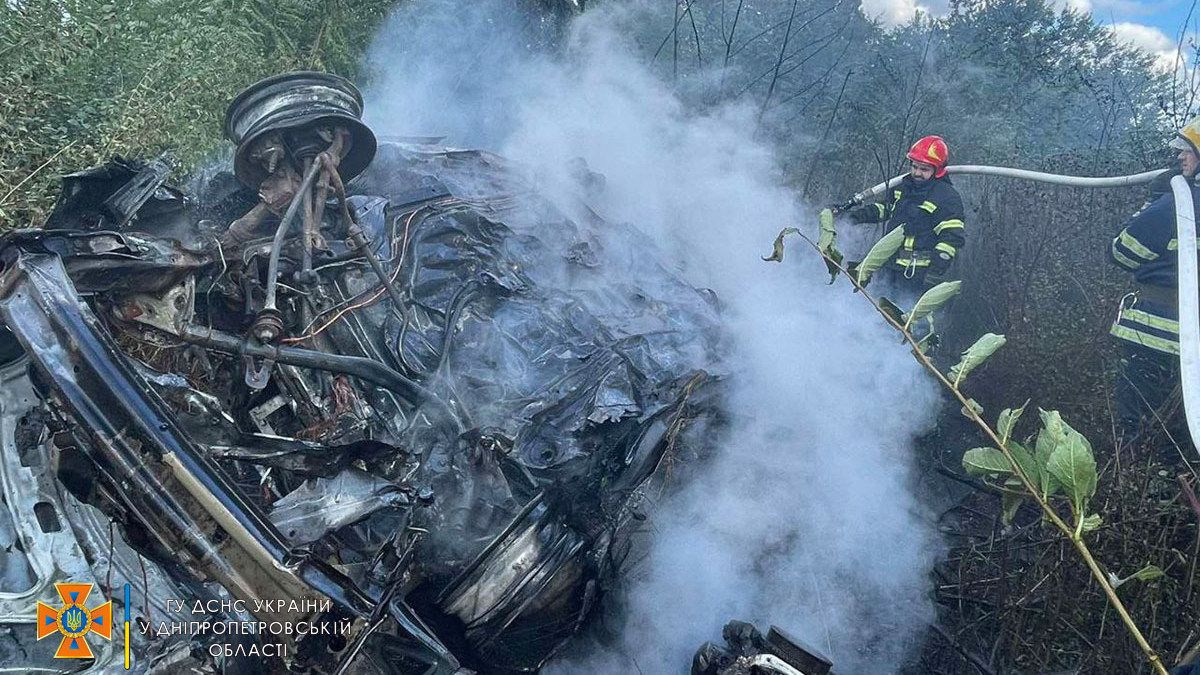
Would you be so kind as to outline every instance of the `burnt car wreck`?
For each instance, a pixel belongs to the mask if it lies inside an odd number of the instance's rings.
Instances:
[[[0,238],[1,475],[9,522],[4,524],[1,661],[25,672],[66,672],[63,662],[34,658],[31,629],[34,602],[55,602],[54,582],[88,582],[120,604],[118,587],[133,587],[134,669],[149,672],[489,673],[536,672],[579,630],[624,563],[644,514],[644,493],[673,453],[703,454],[703,425],[718,414],[721,337],[714,297],[675,278],[631,226],[564,216],[498,156],[419,143],[380,143],[360,120],[362,100],[349,82],[324,74],[294,73],[258,82],[231,104],[225,130],[238,149],[231,164],[207,171],[184,190],[171,185],[169,163],[120,161],[65,177],[60,201],[44,228],[11,231]],[[732,672],[735,657],[710,646],[697,672]],[[97,641],[94,667],[119,669],[120,646]],[[667,291],[655,296],[612,271],[628,265]]]

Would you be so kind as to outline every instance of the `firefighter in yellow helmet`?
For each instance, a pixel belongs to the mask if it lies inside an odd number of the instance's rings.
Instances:
[[[1189,438],[1180,404],[1179,335],[1177,287],[1177,249],[1174,194],[1168,189],[1131,217],[1111,244],[1110,253],[1112,261],[1133,275],[1134,290],[1122,299],[1117,320],[1110,332],[1119,340],[1122,351],[1121,366],[1116,385],[1118,428],[1124,442],[1146,442],[1159,450],[1163,460],[1173,464],[1179,462],[1180,456],[1163,429],[1183,448]],[[1176,150],[1181,174],[1189,180],[1196,204],[1200,207],[1200,189],[1197,185],[1197,174],[1200,167],[1200,118],[1196,118],[1179,130],[1170,145]]]
[[[914,143],[907,155],[911,163],[910,173],[879,202],[861,207],[850,212],[850,218],[859,223],[887,222],[886,231],[903,226],[905,237],[901,247],[882,272],[898,287],[919,294],[931,285],[945,280],[954,258],[965,243],[964,209],[961,198],[947,174],[949,151],[946,143],[939,135],[923,137]]]

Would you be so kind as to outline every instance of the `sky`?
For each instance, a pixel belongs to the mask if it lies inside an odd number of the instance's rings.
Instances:
[[[1111,27],[1118,37],[1158,56],[1159,64],[1166,70],[1173,69],[1180,35],[1186,24],[1190,42],[1195,40],[1200,17],[1200,6],[1195,6],[1193,0],[1053,0],[1058,4],[1090,12],[1097,23]],[[917,8],[935,15],[945,13],[948,0],[862,0],[864,14],[878,17],[886,24],[893,25],[905,22]],[[1184,53],[1192,51],[1185,42]],[[1188,13],[1196,7],[1190,19]]]

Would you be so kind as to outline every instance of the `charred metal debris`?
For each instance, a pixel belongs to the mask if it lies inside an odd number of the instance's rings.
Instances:
[[[674,457],[703,455],[703,423],[717,412],[720,333],[712,294],[679,282],[634,227],[603,221],[584,207],[571,219],[536,193],[512,167],[495,155],[418,143],[380,143],[362,122],[359,92],[339,77],[294,72],[257,83],[231,104],[225,129],[238,148],[231,167],[209,168],[182,189],[170,183],[170,160],[112,162],[65,177],[59,204],[43,228],[12,231],[0,238],[0,380],[0,470],[7,513],[0,521],[4,592],[0,596],[0,663],[21,663],[25,671],[62,672],[65,663],[35,659],[31,627],[35,600],[55,602],[54,581],[91,582],[122,611],[119,587],[133,587],[134,669],[142,672],[499,673],[536,671],[577,632],[620,572],[645,509],[645,492]],[[120,646],[100,642],[94,667],[119,668]]]

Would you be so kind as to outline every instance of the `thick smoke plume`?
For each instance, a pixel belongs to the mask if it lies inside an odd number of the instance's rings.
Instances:
[[[655,532],[650,555],[624,587],[621,643],[564,658],[551,669],[560,673],[686,673],[692,652],[705,640],[719,640],[721,626],[731,618],[778,624],[828,653],[841,673],[896,672],[934,611],[926,596],[927,573],[941,546],[914,493],[912,438],[933,422],[937,392],[870,307],[840,283],[829,287],[823,264],[795,239],[782,266],[760,261],[780,227],[814,221],[812,205],[797,204],[769,146],[754,137],[755,111],[734,103],[694,113],[646,65],[625,36],[648,16],[646,7],[610,2],[571,21],[554,50],[543,46],[559,27],[515,12],[510,2],[412,2],[391,17],[371,49],[368,120],[382,136],[444,136],[446,145],[489,148],[526,165],[549,195],[578,194],[571,167],[581,158],[606,180],[591,196],[592,206],[609,220],[631,222],[651,236],[690,283],[714,289],[722,300],[732,349],[724,368],[730,375],[733,426],[710,466],[651,515]],[[613,278],[638,279],[637,270],[612,269]]]

